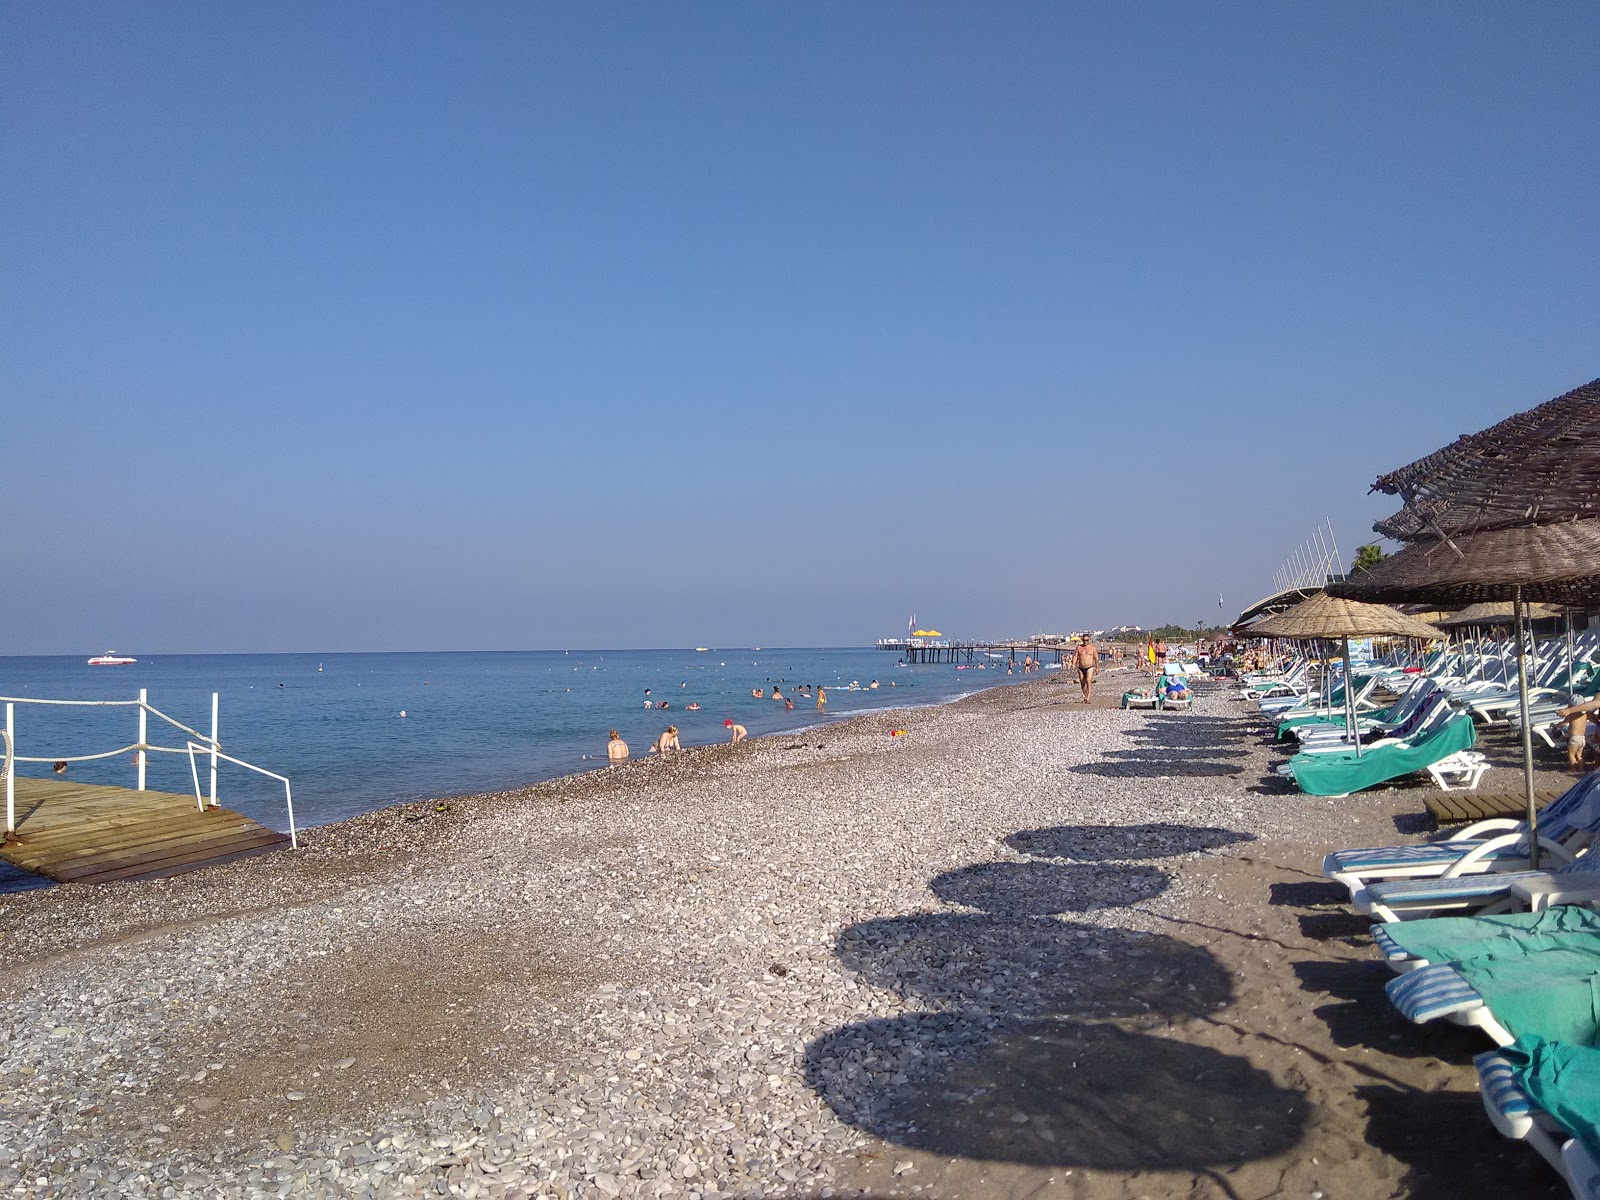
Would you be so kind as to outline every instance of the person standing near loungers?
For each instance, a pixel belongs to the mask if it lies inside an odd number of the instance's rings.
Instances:
[[[1100,661],[1098,650],[1089,634],[1084,634],[1074,652],[1074,664],[1077,670],[1084,701],[1087,704],[1092,702],[1093,685]]]

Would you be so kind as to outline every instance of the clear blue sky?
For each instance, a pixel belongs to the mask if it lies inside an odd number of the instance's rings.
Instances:
[[[902,629],[910,612],[948,632],[981,635],[1216,617],[1260,596],[1291,547],[1330,516],[1348,555],[1393,502],[1365,494],[1377,473],[1600,375],[1600,6],[1589,4],[953,4],[10,4],[0,16],[0,439],[0,653],[861,643]]]

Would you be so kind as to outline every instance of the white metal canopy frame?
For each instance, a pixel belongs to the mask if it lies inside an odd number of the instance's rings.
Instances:
[[[279,781],[284,785],[291,846],[298,847],[290,784],[288,778],[223,753],[218,739],[219,693],[212,693],[210,734],[203,734],[148,704],[147,689],[141,689],[136,700],[91,701],[46,699],[26,697],[0,697],[5,705],[4,741],[5,819],[4,833],[8,836],[16,833],[15,802],[15,763],[91,762],[133,752],[136,756],[136,791],[146,791],[147,756],[151,753],[185,754],[190,761],[197,808],[203,812],[207,806],[218,807],[218,761],[225,761]],[[16,753],[16,705],[58,706],[96,708],[133,707],[138,709],[136,742],[107,751],[78,755],[25,756]],[[151,714],[188,736],[182,748],[149,744],[148,719]],[[202,795],[196,755],[197,751],[209,757],[209,790]]]

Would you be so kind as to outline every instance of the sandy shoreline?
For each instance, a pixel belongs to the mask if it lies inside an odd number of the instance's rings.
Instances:
[[[15,1194],[937,1195],[1212,1196],[1560,1195],[1536,1156],[1498,1138],[1475,1107],[1468,1032],[1416,1030],[1387,1015],[1368,941],[1315,871],[1326,847],[1388,841],[1420,805],[1404,790],[1327,802],[1274,787],[1258,723],[1219,690],[1192,715],[1086,711],[1052,675],[940,706],[896,710],[484,796],[401,806],[312,830],[306,848],[155,884],[59,888],[0,899],[0,1139],[16,1151],[0,1187]]]

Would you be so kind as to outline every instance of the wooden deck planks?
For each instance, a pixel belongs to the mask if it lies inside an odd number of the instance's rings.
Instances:
[[[1526,795],[1520,792],[1489,793],[1460,791],[1434,794],[1426,798],[1425,803],[1428,810],[1440,824],[1464,823],[1496,817],[1520,818],[1526,811]],[[1564,793],[1562,788],[1542,788],[1535,791],[1536,806],[1541,809]]]
[[[16,781],[17,838],[0,845],[0,858],[24,869],[63,882],[93,883],[163,877],[288,846],[288,837],[226,808],[200,812],[193,797],[169,793],[20,777]]]

